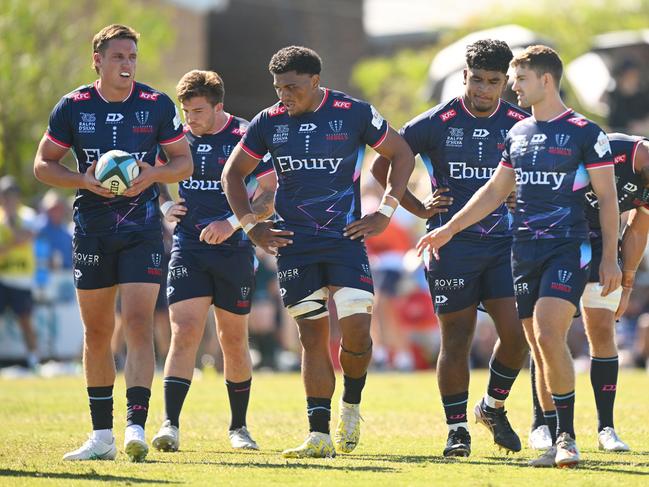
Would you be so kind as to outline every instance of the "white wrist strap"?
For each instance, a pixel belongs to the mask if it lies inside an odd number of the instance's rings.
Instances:
[[[237,229],[241,226],[239,221],[235,214],[234,214],[229,217],[225,220],[229,222],[233,229]]]
[[[167,213],[171,207],[175,205],[174,201],[170,200],[165,202],[160,206],[160,210],[164,217]]]
[[[386,204],[382,204],[378,209],[377,211],[385,216],[389,218],[391,218],[395,211],[395,208],[391,207],[391,206]]]
[[[247,234],[248,234],[253,227],[256,226],[257,222],[250,222],[248,223],[242,227],[244,232]]]

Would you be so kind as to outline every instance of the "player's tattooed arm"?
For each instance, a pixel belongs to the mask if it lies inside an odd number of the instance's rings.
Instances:
[[[274,203],[275,193],[277,186],[277,178],[275,172],[273,171],[264,175],[258,179],[259,186],[251,204],[252,209],[256,216],[258,221],[264,220],[270,218],[274,212]]]
[[[400,202],[401,206],[411,213],[420,218],[427,219],[439,213],[443,213],[449,210],[445,207],[451,205],[453,200],[452,196],[442,194],[450,190],[447,188],[438,188],[422,202],[406,187],[404,195]],[[372,163],[370,171],[380,185],[385,188],[390,168],[390,161],[386,158],[378,154]]]

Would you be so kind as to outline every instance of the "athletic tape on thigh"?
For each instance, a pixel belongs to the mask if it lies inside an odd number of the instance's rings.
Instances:
[[[337,314],[339,319],[347,317],[356,314],[371,314],[373,302],[373,293],[364,290],[346,287],[342,287],[333,294],[333,299],[336,305]]]
[[[310,295],[306,297],[294,304],[287,306],[287,311],[290,316],[295,319],[316,319],[328,316],[327,301],[329,292],[328,288],[324,287],[314,292]]]
[[[622,292],[622,288],[620,287],[603,298],[601,295],[602,287],[597,283],[587,283],[581,299],[582,306],[586,308],[599,308],[609,310],[615,312],[619,305]]]

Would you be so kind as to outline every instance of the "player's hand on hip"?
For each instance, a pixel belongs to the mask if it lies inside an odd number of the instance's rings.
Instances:
[[[273,228],[274,223],[271,221],[261,221],[256,224],[247,234],[251,241],[266,252],[272,255],[277,255],[278,251],[278,248],[284,247],[293,243],[291,239],[285,237],[293,236],[293,232],[286,230],[281,230]]]
[[[83,188],[101,196],[107,198],[113,198],[116,196],[106,188],[101,185],[100,181],[96,179],[95,174],[95,170],[97,161],[93,161],[91,165],[87,169],[83,176]]]
[[[182,198],[179,198],[176,202],[165,211],[164,216],[165,220],[170,223],[178,223],[187,212],[187,207],[182,204],[186,201]]]
[[[360,239],[377,235],[384,231],[387,227],[391,219],[378,211],[364,216],[359,220],[352,222],[344,228],[344,235],[352,240]]]
[[[625,313],[629,303],[631,294],[633,289],[629,287],[623,287],[620,302],[617,309],[615,313],[615,319],[617,320],[621,318]]]
[[[199,239],[209,244],[213,244],[214,245],[219,244],[226,240],[233,234],[235,230],[227,220],[218,220],[210,223],[201,231]]]
[[[449,195],[444,195],[444,193],[448,192],[449,188],[442,187],[438,188],[422,202],[423,206],[423,210],[420,216],[422,218],[427,219],[439,213],[444,213],[448,211],[447,207],[453,203],[453,197]]]
[[[450,241],[454,234],[450,228],[445,225],[433,230],[420,238],[416,246],[418,256],[422,255],[428,249],[438,261],[439,257],[438,249],[440,248]]]
[[[603,288],[600,296],[606,296],[621,286],[622,273],[615,259],[602,259],[599,269],[599,283]]]
[[[138,159],[137,163],[140,169],[139,175],[131,181],[131,185],[122,195],[126,197],[134,197],[138,195],[153,184],[157,182],[155,178],[157,170],[149,164]]]

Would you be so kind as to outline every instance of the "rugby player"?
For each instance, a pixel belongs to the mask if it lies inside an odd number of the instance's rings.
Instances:
[[[185,133],[191,148],[194,164],[193,175],[179,184],[179,200],[174,202],[167,191],[163,191],[161,208],[168,222],[177,222],[174,232],[173,244],[167,280],[167,296],[169,303],[172,336],[170,350],[165,362],[164,379],[165,421],[151,443],[157,450],[177,451],[180,443],[179,416],[191,383],[197,353],[209,308],[213,304],[218,337],[224,355],[224,374],[231,409],[230,440],[234,448],[259,449],[246,427],[246,414],[250,395],[252,367],[248,345],[248,316],[255,286],[254,273],[254,252],[251,242],[242,231],[222,192],[221,175],[226,160],[245,132],[249,122],[224,111],[224,84],[217,72],[193,70],[185,74],[175,89],[186,121]],[[252,196],[259,186],[259,194],[254,203],[255,213],[266,219],[271,213],[276,180],[272,164],[267,161],[258,166],[247,179],[248,194]]]
[[[360,403],[371,353],[370,322],[373,298],[372,278],[362,238],[377,234],[384,230],[401,198],[414,165],[414,159],[409,147],[372,105],[320,85],[321,59],[312,49],[290,45],[274,54],[269,65],[279,102],[261,112],[253,119],[244,137],[227,162],[222,179],[229,203],[250,239],[266,251],[278,254],[278,276],[283,300],[289,314],[296,320],[303,349],[302,371],[306,392],[310,433],[302,445],[282,452],[285,457],[334,457],[335,451],[350,452],[357,446],[360,434]],[[258,221],[250,206],[244,182],[266,152],[270,152],[278,178],[275,206],[279,222]],[[366,143],[394,162],[382,203],[378,210],[361,218],[360,197],[360,175]],[[329,348],[328,298],[334,301],[341,330],[340,359],[344,374],[344,388],[334,446],[329,433],[330,411],[335,379]]]
[[[622,287],[602,298],[598,276],[595,270],[602,257],[602,232],[598,216],[600,206],[597,196],[592,190],[586,193],[586,215],[590,228],[590,241],[592,249],[592,260],[590,276],[581,300],[582,315],[591,355],[590,375],[598,416],[598,447],[605,451],[629,451],[629,446],[619,438],[614,427],[613,411],[617,387],[618,369],[618,356],[615,338],[615,321],[624,314],[633,288],[636,272],[646,247],[649,228],[649,141],[642,137],[611,132],[609,136],[613,158],[619,209],[620,213],[631,211],[623,232],[620,250],[620,257],[622,265]],[[530,439],[530,446],[537,448],[543,445],[543,432],[550,433],[546,423],[536,420]],[[543,417],[557,415],[543,380],[540,386],[543,405]],[[538,397],[533,397],[538,404]]]
[[[510,258],[511,250],[511,217],[505,205],[501,205],[482,220],[458,233],[450,244],[444,247],[439,260],[426,259],[426,275],[441,327],[441,346],[437,366],[437,378],[449,432],[443,456],[470,456],[471,438],[468,430],[467,411],[469,380],[469,356],[476,323],[478,304],[482,304],[494,321],[499,338],[492,355],[488,387],[484,397],[475,406],[476,420],[490,429],[496,444],[508,451],[519,452],[522,443],[507,419],[504,403],[528,354],[528,348],[520,321],[517,316],[513,288]],[[501,41],[486,39],[467,46],[464,74],[465,91],[463,95],[433,108],[416,117],[402,128],[401,133],[414,153],[420,154],[429,174],[433,190],[439,191],[437,204],[432,205],[430,199],[422,203],[407,190],[401,204],[416,215],[427,219],[428,230],[440,227],[451,219],[488,180],[498,167],[505,137],[511,126],[530,115],[500,98],[508,82],[507,72],[513,55],[507,44]],[[378,156],[373,163],[372,172],[383,183],[390,163],[385,158]],[[444,197],[448,198],[447,212],[439,212]]]
[[[560,467],[575,466],[580,460],[574,429],[575,380],[573,364],[566,342],[566,336],[589,276],[591,256],[587,222],[584,214],[585,194],[589,180],[600,204],[599,218],[602,230],[602,257],[598,272],[602,298],[620,287],[621,272],[617,264],[618,209],[610,144],[606,135],[597,125],[565,106],[561,100],[559,88],[563,67],[558,54],[548,46],[530,46],[511,61],[515,77],[513,87],[520,105],[532,108],[532,116],[515,124],[507,135],[501,163],[489,182],[478,191],[465,207],[443,226],[428,233],[417,244],[418,251],[431,250],[439,259],[439,249],[457,233],[480,219],[500,205],[515,185],[518,192],[514,217],[514,240],[512,246],[512,268],[518,312],[535,359],[548,384],[557,413],[556,443],[531,465],[551,463]]]
[[[112,429],[113,390],[115,367],[110,345],[115,319],[115,299],[118,287],[121,295],[121,310],[128,350],[125,369],[127,408],[127,425],[124,444],[127,455],[132,461],[143,461],[148,451],[144,433],[154,369],[153,314],[162,275],[163,246],[156,183],[173,183],[188,177],[192,169],[191,153],[182,129],[182,122],[172,100],[163,93],[135,81],[138,34],[130,27],[114,24],[101,29],[93,38],[93,66],[100,77],[94,83],[80,87],[62,97],[51,113],[48,129],[40,143],[34,163],[34,173],[39,180],[52,186],[77,189],[74,211],[74,278],[84,331],[83,362],[93,428],[91,436],[80,448],[65,454],[64,460],[115,459],[116,449]],[[113,196],[94,176],[97,159],[112,148],[130,152],[137,160],[141,172],[122,196]],[[60,161],[71,148],[77,161],[77,171],[68,170]],[[154,167],[158,145],[162,146],[169,159],[167,166]]]

